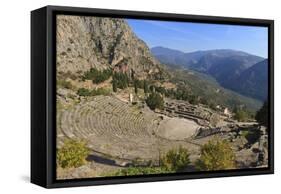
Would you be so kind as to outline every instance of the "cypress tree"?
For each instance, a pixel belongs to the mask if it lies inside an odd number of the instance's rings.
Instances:
[[[134,83],[134,88],[136,95],[138,93],[137,80],[135,80]]]
[[[112,82],[113,92],[117,92],[117,84],[115,79],[114,78]]]
[[[144,80],[144,93],[148,93],[148,84],[146,80]]]

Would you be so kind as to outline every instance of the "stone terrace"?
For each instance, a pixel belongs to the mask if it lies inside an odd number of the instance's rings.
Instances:
[[[187,103],[189,102],[185,102],[177,101],[178,102],[173,101],[169,101],[165,103],[163,111],[160,111],[160,113],[171,117],[178,117],[187,119],[192,120],[199,124],[200,125],[205,126],[203,125],[208,126],[208,121],[212,113],[211,111],[198,106]]]

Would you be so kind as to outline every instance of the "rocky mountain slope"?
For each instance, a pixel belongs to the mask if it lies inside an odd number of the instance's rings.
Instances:
[[[184,87],[187,92],[196,96],[200,96],[200,97],[205,99],[210,104],[221,105],[226,106],[230,108],[233,108],[237,106],[246,106],[249,110],[253,111],[257,111],[262,105],[260,101],[250,97],[248,97],[232,90],[227,89],[223,87],[210,75],[191,70],[186,70],[174,68],[170,68],[169,71],[173,76],[171,80],[175,83],[179,83],[179,88]]]
[[[264,101],[267,99],[268,93],[268,82],[265,80],[268,80],[268,60],[266,59],[254,65],[246,70],[238,77],[234,80],[231,81],[228,86],[229,88],[245,95],[254,97]]]
[[[157,46],[159,47],[155,47],[151,48],[151,51],[156,58],[161,62],[171,66],[176,65],[184,66],[191,61],[188,61],[190,60],[185,58],[185,53],[181,51],[176,50],[163,47]]]
[[[264,76],[263,73],[257,70],[261,68],[254,68],[256,72],[255,75],[249,76],[249,74],[253,74],[253,69],[251,68],[258,63],[264,60],[264,58],[246,53],[245,52],[226,49],[216,50],[203,51],[199,51],[188,53],[184,53],[180,51],[170,49],[162,47],[155,47],[151,49],[151,50],[155,57],[161,62],[170,65],[179,65],[185,68],[191,69],[208,74],[215,78],[221,86],[235,91],[241,94],[258,99],[259,100],[265,100],[267,92],[267,87],[259,87],[262,86],[267,85],[267,76]],[[267,72],[267,65],[263,65],[264,72]],[[258,75],[257,73],[263,74],[257,79]],[[240,85],[236,84],[239,83]]]
[[[163,68],[159,62],[152,56],[148,47],[142,40],[138,39],[125,20],[119,19],[92,17],[59,15],[57,18],[57,69],[60,74],[60,72],[67,73],[65,72],[77,73],[86,71],[93,67],[100,69],[112,68],[116,70],[125,71],[134,71],[138,76],[143,77],[157,73]]]

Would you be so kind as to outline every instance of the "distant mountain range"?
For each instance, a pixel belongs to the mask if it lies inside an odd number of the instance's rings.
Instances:
[[[219,82],[221,86],[232,90],[244,95],[258,99],[264,101],[267,97],[267,93],[268,73],[267,75],[268,64],[267,60],[261,57],[250,54],[245,52],[227,49],[212,50],[204,51],[199,51],[187,53],[180,51],[172,49],[161,47],[155,47],[151,49],[152,54],[161,62],[171,67],[179,66],[190,69],[205,73],[212,76]]]
[[[268,96],[268,60],[266,59],[254,65],[242,72],[240,76],[231,82],[228,83],[228,88],[232,90],[237,91],[242,94],[248,96],[254,97],[261,100],[266,100]]]

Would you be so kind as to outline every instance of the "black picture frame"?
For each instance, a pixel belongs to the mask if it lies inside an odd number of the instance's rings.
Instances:
[[[188,179],[237,176],[265,174],[274,174],[274,20],[268,20],[224,17],[222,17],[176,14],[166,13],[159,13],[132,11],[83,8],[55,6],[47,6],[31,12],[31,182],[38,185],[48,188],[66,187],[96,185],[114,184],[144,182],[177,180]],[[118,177],[89,178],[85,179],[61,180],[56,180],[56,97],[56,70],[55,66],[56,62],[56,23],[55,18],[56,14],[61,14],[91,16],[98,16],[141,19],[150,19],[170,21],[184,21],[200,23],[225,24],[268,27],[268,48],[269,70],[269,103],[270,107],[269,114],[269,147],[268,168],[263,168],[243,169],[206,172],[198,172],[169,174],[140,176]]]

